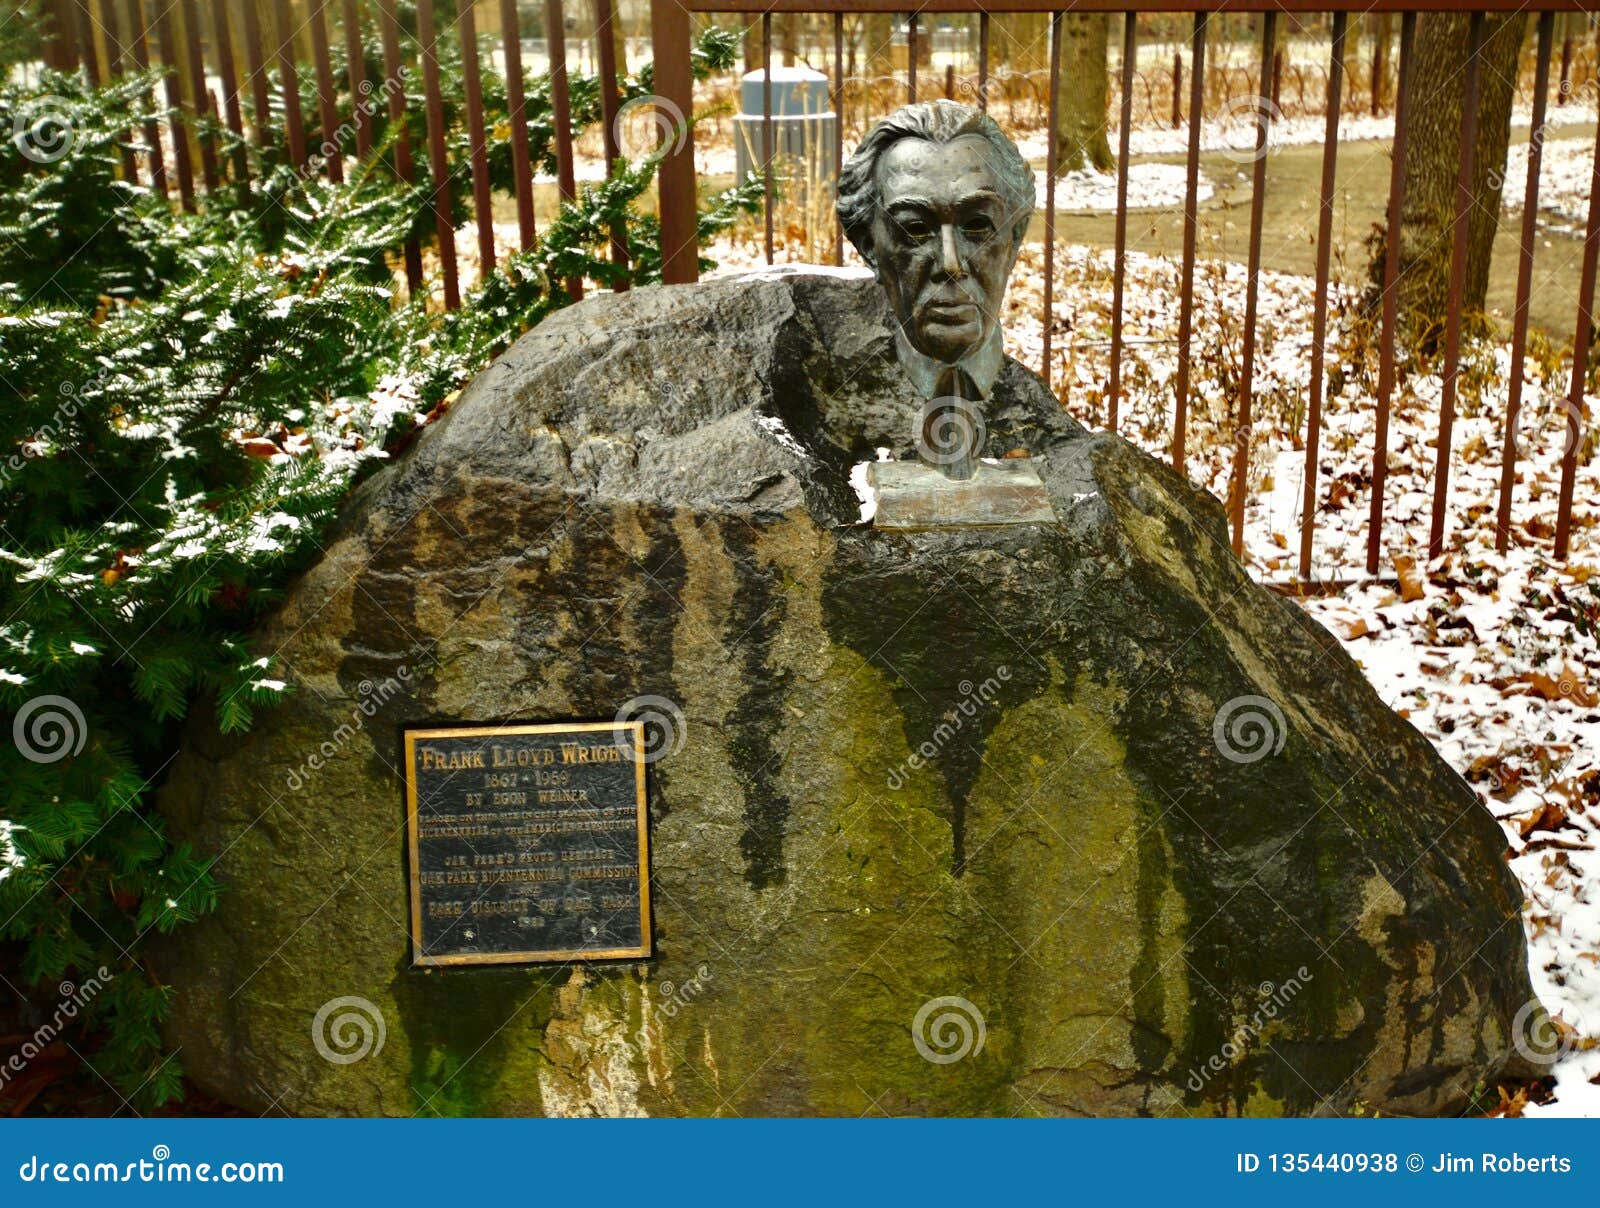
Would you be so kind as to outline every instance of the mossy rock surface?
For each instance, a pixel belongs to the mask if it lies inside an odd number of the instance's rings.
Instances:
[[[1411,726],[1385,707],[1337,642],[1291,605],[1251,582],[1230,554],[1221,506],[1118,437],[1084,433],[1025,369],[1009,362],[988,408],[988,455],[1027,450],[1040,457],[1059,525],[898,533],[859,526],[849,469],[883,445],[910,454],[912,391],[895,364],[877,286],[849,274],[779,273],[594,298],[552,317],[487,370],[405,457],[361,488],[322,557],[255,637],[282,660],[296,696],[241,740],[194,728],[160,798],[175,835],[216,856],[225,895],[216,915],[178,934],[163,958],[177,997],[169,1035],[200,1086],[245,1108],[303,1113],[580,1114],[1214,1114],[1456,1111],[1507,1061],[1513,1016],[1530,998],[1518,891],[1497,827],[1466,785]],[[654,958],[645,962],[441,970],[410,967],[400,727],[425,720],[605,720],[643,694],[674,700],[687,718],[682,749],[650,768]],[[383,1019],[383,1046],[348,1064],[323,1059],[312,1039],[319,1010],[337,998],[361,998]]]

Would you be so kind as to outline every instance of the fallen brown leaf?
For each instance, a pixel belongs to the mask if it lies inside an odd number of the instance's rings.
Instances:
[[[1425,594],[1424,580],[1417,566],[1415,558],[1402,554],[1396,554],[1392,560],[1400,585],[1400,597],[1403,602],[1410,602],[1421,599]]]

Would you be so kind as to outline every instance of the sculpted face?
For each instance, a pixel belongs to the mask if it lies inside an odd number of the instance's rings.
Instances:
[[[876,174],[880,205],[873,219],[871,243],[877,272],[908,339],[923,355],[952,363],[980,346],[999,322],[1001,300],[1017,252],[1012,235],[1015,216],[1008,213],[988,158],[992,151],[980,135],[964,135],[944,144],[907,136],[895,142],[877,159]]]

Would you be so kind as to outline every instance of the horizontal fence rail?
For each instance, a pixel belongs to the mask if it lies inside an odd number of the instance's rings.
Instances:
[[[1498,547],[1507,548],[1517,471],[1516,442],[1533,291],[1541,152],[1549,113],[1592,91],[1600,66],[1591,29],[1600,0],[1370,0],[1302,5],[1263,0],[1074,0],[925,0],[912,12],[892,0],[649,0],[655,116],[672,115],[680,127],[665,134],[657,185],[664,283],[687,284],[698,278],[695,86],[690,57],[695,23],[720,13],[747,30],[746,65],[765,67],[759,127],[763,259],[774,260],[773,18],[814,17],[803,62],[826,65],[828,100],[838,122],[828,166],[836,180],[846,141],[907,100],[952,96],[990,109],[1012,128],[1046,135],[1041,372],[1052,378],[1057,230],[1055,162],[1063,14],[1106,13],[1120,58],[1109,68],[1107,131],[1116,131],[1116,204],[1106,423],[1114,431],[1124,417],[1130,132],[1135,125],[1185,134],[1180,293],[1170,444],[1174,464],[1185,466],[1196,341],[1197,193],[1205,117],[1247,108],[1258,129],[1250,189],[1247,279],[1230,494],[1226,502],[1234,551],[1242,553],[1257,369],[1267,140],[1274,120],[1320,118],[1323,126],[1298,576],[1312,578],[1329,320],[1330,252],[1341,124],[1365,115],[1393,114],[1394,134],[1386,211],[1389,232],[1400,229],[1419,13],[1470,13],[1470,37],[1443,349],[1442,387],[1428,554],[1445,550],[1453,427],[1463,364],[1463,297],[1476,142],[1477,53],[1490,15],[1537,12],[1536,45],[1520,59],[1514,89],[1532,111],[1525,200],[1521,217],[1505,442],[1495,509]],[[379,147],[403,182],[431,179],[432,262],[414,237],[398,250],[413,294],[437,287],[444,307],[462,305],[441,55],[459,56],[465,96],[459,98],[479,265],[486,273],[496,262],[490,146],[509,136],[518,248],[537,244],[536,173],[527,114],[529,84],[547,89],[554,165],[548,205],[575,201],[578,175],[571,53],[593,63],[601,121],[600,157],[608,172],[620,156],[619,25],[633,13],[614,0],[456,3],[422,0],[403,10],[396,0],[43,0],[45,65],[103,83],[158,67],[162,104],[150,96],[122,154],[122,175],[192,211],[221,188],[251,188],[265,148],[281,149],[302,173],[340,182]],[[1600,154],[1596,154],[1583,247],[1568,408],[1574,426],[1563,453],[1554,549],[1568,557],[1600,237]],[[1389,238],[1382,270],[1379,360],[1365,570],[1380,568],[1387,441],[1396,390],[1398,239]],[[1036,14],[1050,18],[1047,64],[994,64],[991,15]],[[888,73],[845,56],[845,18],[890,14],[904,65]],[[1217,43],[1218,17],[1260,14],[1241,63]],[[483,89],[496,75],[504,88],[510,135],[488,128]],[[616,289],[628,288],[629,247],[620,228],[609,240]],[[537,35],[549,68],[534,80],[524,73],[524,40]],[[1398,35],[1364,37],[1359,21],[1376,13],[1397,15]],[[1140,59],[1141,23],[1159,18],[1169,32]],[[844,263],[844,237],[832,220],[819,254]],[[1308,21],[1326,38],[1320,62],[1305,60]],[[963,63],[936,70],[922,52],[934,46]],[[1561,13],[1589,17],[1587,35],[1556,25]],[[406,98],[419,98],[425,121],[409,127]],[[716,112],[700,121],[702,133],[729,119]],[[938,27],[946,17],[964,18],[964,30]],[[572,280],[566,292],[580,298],[587,283]]]

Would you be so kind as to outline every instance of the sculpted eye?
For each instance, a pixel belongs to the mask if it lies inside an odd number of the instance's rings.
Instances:
[[[899,224],[902,231],[909,239],[921,241],[932,237],[934,230],[931,224],[917,218],[903,218]]]
[[[994,225],[988,217],[979,215],[966,220],[962,227],[963,232],[967,237],[977,240],[986,239],[996,231]]]

